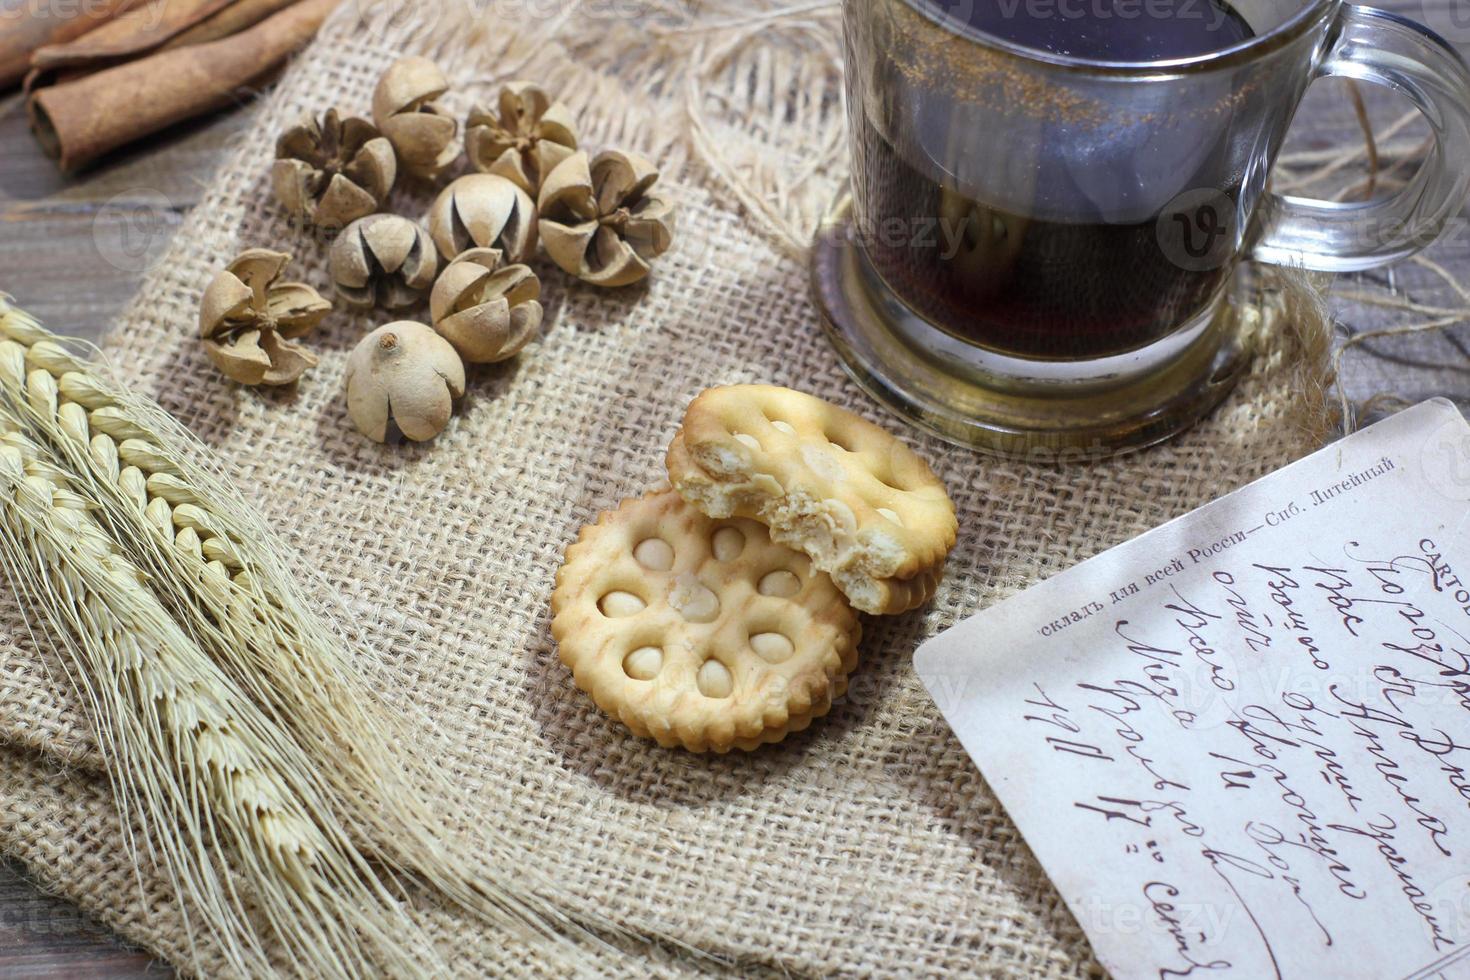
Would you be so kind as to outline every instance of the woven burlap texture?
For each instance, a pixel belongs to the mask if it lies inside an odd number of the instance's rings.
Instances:
[[[819,329],[796,244],[843,179],[836,21],[829,12],[774,18],[763,5],[539,5],[556,19],[524,16],[534,4],[408,4],[381,11],[347,2],[281,81],[105,345],[116,374],[159,401],[222,456],[225,468],[317,576],[311,586],[389,702],[423,714],[420,751],[448,766],[482,827],[506,833],[574,897],[637,929],[653,929],[741,965],[798,975],[974,973],[1065,978],[1099,972],[1082,932],[914,677],[910,654],[923,639],[1010,593],[1248,482],[1313,449],[1322,441],[1325,326],[1317,314],[1268,315],[1253,373],[1207,422],[1167,446],[1108,463],[1004,463],[918,436],[882,414],[841,372]],[[539,79],[579,116],[585,144],[639,150],[658,162],[679,210],[676,242],[646,285],[607,292],[579,284],[543,262],[545,334],[510,364],[471,371],[470,393],[447,431],[431,445],[379,447],[351,429],[340,392],[345,355],[375,319],[336,313],[308,341],[323,357],[294,392],[239,389],[214,372],[194,336],[198,295],[215,270],[248,245],[295,251],[291,275],[327,289],[324,243],[289,227],[268,189],[274,135],[301,113],[334,102],[362,113],[381,69],[404,52],[438,59],[456,85],[450,104],[460,113],[513,76]],[[936,601],[914,614],[866,622],[859,667],[845,698],[809,731],[753,754],[701,758],[640,741],[597,711],[558,663],[548,632],[548,598],[564,546],[600,511],[661,481],[664,450],[690,398],[710,384],[768,382],[813,392],[895,429],[934,465],[958,505],[961,533]],[[172,962],[207,970],[216,962],[206,942],[192,955],[168,887],[147,864],[134,875],[82,712],[12,607],[2,609],[0,845],[58,892]],[[433,909],[421,913],[450,961],[471,975],[526,961],[476,924]],[[394,209],[423,215],[435,189],[401,189]]]

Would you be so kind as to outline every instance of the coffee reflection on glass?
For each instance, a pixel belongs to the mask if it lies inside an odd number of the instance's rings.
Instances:
[[[1357,245],[1304,227],[1301,215],[1266,193],[1267,177],[1300,99],[1346,32],[1382,34],[1370,15],[1332,0],[845,0],[844,21],[852,171],[850,200],[840,202],[813,255],[814,287],[828,328],[847,367],[865,387],[907,417],[950,438],[1013,454],[1044,446],[1083,446],[1106,452],[1154,443],[1190,423],[1219,402],[1247,361],[1238,325],[1223,301],[1241,256],[1260,243],[1277,248],[1264,258],[1322,268],[1365,267],[1408,252],[1384,241]],[[1424,72],[1464,85],[1464,63],[1441,53]],[[1434,185],[1445,204],[1465,191],[1462,161]],[[1468,139],[1463,105],[1448,126],[1449,140]],[[1421,45],[1433,44],[1423,29],[1398,22]],[[1436,209],[1419,218],[1443,221]]]

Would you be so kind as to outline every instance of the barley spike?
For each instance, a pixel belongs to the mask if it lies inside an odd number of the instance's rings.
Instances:
[[[160,408],[105,378],[36,321],[0,298],[0,391],[24,407],[25,421],[79,477],[85,490],[101,502],[108,528],[133,560],[151,575],[167,607],[206,652],[272,717],[314,753],[333,790],[386,863],[420,876],[447,898],[490,923],[540,945],[572,969],[580,964],[577,949],[611,950],[596,934],[623,935],[619,927],[565,897],[547,880],[517,861],[509,880],[510,846],[501,839],[488,841],[499,865],[478,858],[481,846],[461,840],[447,827],[450,814],[425,804],[426,789],[439,801],[458,796],[439,766],[404,748],[412,742],[404,718],[384,708],[342,652],[340,641],[304,598],[275,537],[214,468],[201,462],[203,448]]]
[[[127,559],[95,517],[100,504],[72,488],[64,466],[25,434],[21,419],[0,406],[0,562],[28,610],[49,624],[63,663],[87,707],[127,827],[129,816],[139,819],[148,851],[160,857],[187,914],[191,911],[215,939],[229,971],[252,976],[275,972],[282,954],[306,975],[329,977],[420,974],[432,948],[377,877],[338,819],[312,762],[296,742],[286,737],[176,624],[150,589],[143,571]]]

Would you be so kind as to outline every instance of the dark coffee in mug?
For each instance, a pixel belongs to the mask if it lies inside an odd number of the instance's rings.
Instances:
[[[1343,0],[843,0],[844,70],[852,169],[848,191],[836,197],[810,252],[813,296],[839,362],[872,397],[930,433],[1008,455],[1118,452],[1155,444],[1204,416],[1245,372],[1267,323],[1251,307],[1253,278],[1232,275],[1242,261],[1342,273],[1383,266],[1422,250],[1470,195],[1470,68],[1448,43],[1403,18]],[[1271,193],[1268,179],[1307,87],[1328,75],[1398,90],[1422,111],[1436,138],[1422,167],[1402,189],[1353,207]]]
[[[1013,132],[987,133],[971,122],[984,116],[951,106],[942,93],[954,80],[935,77],[935,95],[911,114],[906,130],[882,126],[855,100],[852,109],[855,197],[866,204],[858,228],[874,270],[922,317],[967,342],[1011,356],[1089,360],[1148,346],[1211,307],[1224,284],[1239,237],[1235,211],[1244,177],[1228,147],[1232,91],[1206,91],[1196,103],[1159,104],[1154,120],[1141,113],[1135,127],[1090,125],[1085,104],[1069,104],[1054,93],[1017,86],[1015,99],[1034,99],[1038,110],[1029,154]],[[1254,35],[1247,21],[1225,0],[908,0],[914,7],[954,27],[1058,55],[1133,63],[1189,58],[1228,48]],[[911,71],[905,81],[923,91],[924,76]],[[1167,113],[1174,116],[1166,130],[1158,125]]]

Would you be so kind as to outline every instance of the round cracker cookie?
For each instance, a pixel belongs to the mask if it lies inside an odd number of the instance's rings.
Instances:
[[[828,573],[857,610],[874,614],[896,614],[923,604],[934,595],[947,554],[956,541],[957,523],[953,502],[927,463],[886,430],[809,394],[773,385],[738,385],[707,389],[692,402],[666,457],[673,487],[703,513],[713,517],[746,517],[769,526],[773,540],[805,552],[819,569]]]
[[[815,570],[805,555],[771,541],[764,526],[745,519],[708,519],[668,488],[622,503],[585,528],[567,551],[552,598],[552,630],[562,660],[600,708],[641,736],[694,751],[750,750],[802,729],[829,710],[856,664],[860,623],[828,576]]]

